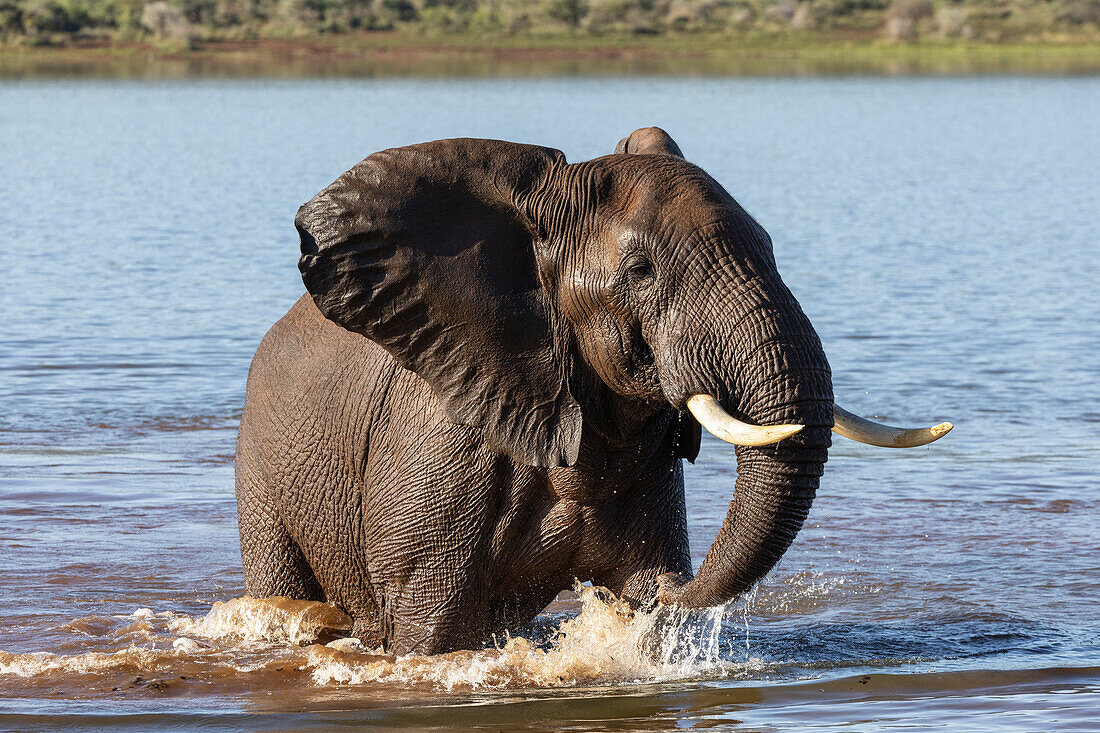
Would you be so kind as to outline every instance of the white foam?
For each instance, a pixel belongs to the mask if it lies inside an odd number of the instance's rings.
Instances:
[[[211,648],[209,644],[203,644],[193,639],[185,637],[176,638],[172,643],[172,647],[180,653],[185,654],[192,655]]]
[[[263,599],[244,597],[215,603],[207,614],[199,619],[184,615],[174,617],[168,621],[168,629],[174,632],[211,639],[233,639],[250,642],[305,644],[314,642],[326,631],[347,631],[351,629],[351,620],[346,614],[327,604],[276,597]]]
[[[412,655],[401,657],[346,655],[323,647],[310,647],[307,657],[315,683],[429,685],[447,690],[516,687],[559,687],[590,683],[616,683],[638,681],[664,681],[728,672],[731,663],[720,658],[719,643],[724,607],[697,612],[664,608],[647,614],[632,612],[623,602],[602,600],[600,588],[578,588],[582,609],[576,617],[562,622],[555,637],[543,648],[523,637],[507,637],[496,648],[480,651],[463,651],[434,656]]]
[[[352,637],[347,637],[335,640],[325,645],[327,647],[342,652],[367,653],[371,651],[362,643],[360,639]]]
[[[26,678],[64,673],[75,674],[97,674],[118,670],[128,670],[134,668],[152,668],[164,653],[153,649],[132,647],[118,652],[92,652],[74,655],[59,655],[42,652],[23,654],[15,654],[0,652],[0,675],[13,675]]]
[[[375,684],[450,690],[469,690],[661,681],[734,674],[750,670],[754,662],[735,662],[721,656],[719,647],[726,607],[693,612],[663,607],[648,613],[635,612],[602,589],[578,586],[580,613],[560,623],[552,638],[540,644],[524,637],[504,636],[493,648],[432,656],[412,655],[397,658],[367,648],[356,638],[343,638],[324,646],[318,644],[328,633],[350,631],[351,621],[343,612],[326,604],[278,598],[258,599],[246,597],[217,603],[202,617],[140,609],[128,616],[118,616],[117,627],[99,638],[130,641],[126,649],[66,655],[0,653],[0,674],[63,677],[121,671],[159,674],[192,662],[200,664],[201,674],[237,674],[268,673],[277,665],[309,673],[315,684]],[[302,656],[297,646],[312,643]]]

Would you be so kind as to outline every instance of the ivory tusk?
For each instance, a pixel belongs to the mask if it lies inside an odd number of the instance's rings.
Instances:
[[[801,431],[803,426],[795,425],[756,426],[739,421],[725,411],[713,396],[702,394],[696,394],[687,399],[687,406],[692,415],[711,433],[720,439],[735,445],[744,446],[760,446],[776,443]]]
[[[834,421],[833,432],[852,440],[874,446],[899,448],[914,447],[928,444],[947,434],[954,427],[949,421],[927,428],[902,429],[879,424],[851,413],[834,404]]]

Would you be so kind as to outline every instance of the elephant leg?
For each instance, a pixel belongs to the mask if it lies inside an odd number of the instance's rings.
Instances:
[[[245,468],[245,462],[239,459],[237,472],[238,518],[246,590],[253,597],[283,596],[301,600],[324,601],[326,596],[300,549],[288,533],[271,502],[266,499],[267,492]]]
[[[530,624],[535,617],[554,600],[562,589],[569,587],[572,580],[563,578],[558,582],[548,583],[521,593],[495,601],[490,612],[489,633],[500,635],[506,632],[516,632]]]
[[[677,460],[670,471],[654,471],[663,480],[638,487],[638,495],[633,501],[646,507],[646,512],[630,512],[629,507],[616,510],[613,516],[623,518],[622,524],[611,520],[607,525],[619,528],[617,532],[606,534],[605,541],[614,562],[601,568],[594,579],[636,608],[646,608],[656,603],[662,587],[675,579],[686,581],[692,577],[682,467]]]
[[[400,599],[386,600],[382,613],[387,652],[400,655],[413,653],[429,655],[443,653],[459,649],[477,649],[488,635],[489,610],[487,600],[483,595],[484,581],[456,579],[448,571],[446,580],[433,574],[426,574],[413,579],[403,590]]]
[[[300,550],[280,523],[276,521],[264,521],[271,517],[254,517],[264,524],[260,527],[253,527],[249,532],[249,542],[242,546],[242,557],[247,592],[254,597],[281,596],[302,600],[325,601],[325,596],[311,569]]]
[[[626,601],[634,608],[650,608],[657,602],[661,588],[672,579],[681,579],[685,581],[691,578],[690,566],[671,564],[646,567],[610,580],[606,586],[618,597]]]

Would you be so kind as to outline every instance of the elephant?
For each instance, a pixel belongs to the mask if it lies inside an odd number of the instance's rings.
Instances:
[[[497,140],[447,139],[386,150],[369,155],[300,208],[295,219],[305,293],[262,339],[249,371],[234,463],[242,560],[248,594],[326,601],[350,615],[355,637],[394,654],[433,654],[480,647],[493,634],[524,625],[577,580],[604,586],[635,609],[716,607],[746,592],[772,569],[798,533],[813,502],[834,432],[873,444],[899,446],[926,444],[951,428],[950,424],[907,430],[874,424],[834,406],[830,367],[817,333],[778,273],[769,235],[716,181],[686,158],[667,132],[655,127],[632,132],[611,155],[572,164],[557,149]],[[727,516],[697,574],[689,555],[683,463],[699,453],[702,426],[735,446],[738,473]]]

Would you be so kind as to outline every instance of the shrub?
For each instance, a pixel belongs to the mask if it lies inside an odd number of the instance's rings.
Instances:
[[[835,15],[832,4],[825,0],[809,0],[811,1],[800,2],[790,20],[790,27],[795,30],[812,30],[826,27],[830,24],[831,18]]]
[[[937,9],[935,13],[935,25],[942,36],[950,38],[959,37],[969,38],[972,32],[969,22],[969,9],[957,6],[945,6]]]
[[[551,18],[564,24],[573,29],[578,28],[589,11],[589,6],[587,0],[551,0],[545,7],[546,14]]]
[[[323,19],[323,13],[317,3],[312,0],[279,0],[276,10],[276,14],[280,24],[288,28],[297,30],[317,28]]]
[[[908,19],[917,22],[932,15],[933,11],[933,7],[930,0],[894,0],[889,7],[886,14],[887,18],[895,17]]]
[[[14,36],[23,32],[23,13],[18,3],[13,0],[0,0],[0,36]]]
[[[933,7],[930,0],[894,0],[886,12],[885,32],[888,39],[896,42],[912,40],[916,35],[918,23],[927,18],[931,17],[933,13]]]
[[[1058,14],[1057,19],[1062,22],[1072,25],[1100,24],[1100,0],[1076,0],[1067,4]]]
[[[118,39],[135,39],[152,35],[162,40],[189,42],[197,28],[221,38],[369,29],[396,29],[479,34],[532,32],[636,33],[763,30],[770,33],[835,28],[863,33],[877,29],[892,41],[909,41],[927,33],[949,38],[1037,37],[1038,33],[1056,28],[1073,29],[1076,36],[1095,39],[1100,25],[1100,0],[934,0],[882,0],[0,0],[0,41],[59,42],[67,34],[110,31]]]
[[[742,3],[731,8],[728,14],[728,22],[730,26],[737,28],[748,28],[752,26],[756,18],[756,9],[752,6],[746,3]]]
[[[48,33],[75,32],[81,28],[80,22],[75,18],[71,16],[67,7],[56,0],[28,0],[23,4],[22,17],[22,23],[26,32],[32,35]]]
[[[375,0],[372,7],[374,14],[376,27],[383,28],[391,28],[397,24],[414,22],[418,17],[418,11],[415,5],[409,0]]]
[[[144,5],[141,17],[141,24],[158,39],[179,43],[189,44],[191,40],[191,27],[181,9],[162,0],[158,0]]]
[[[832,0],[831,4],[833,14],[838,15],[850,15],[862,11],[884,10],[889,7],[889,0]]]
[[[667,27],[677,30],[691,30],[717,26],[725,20],[724,16],[728,15],[730,3],[719,0],[672,0],[668,5],[665,20]]]
[[[768,20],[788,25],[793,18],[797,10],[798,4],[795,0],[780,0],[766,6],[764,10],[764,17]]]
[[[487,7],[483,7],[474,12],[471,16],[469,21],[468,28],[471,32],[487,35],[499,32],[503,29],[503,23],[500,16],[495,9]]]
[[[590,30],[598,32],[622,31],[636,33],[648,33],[657,31],[660,27],[654,2],[650,0],[592,0],[585,25]]]

